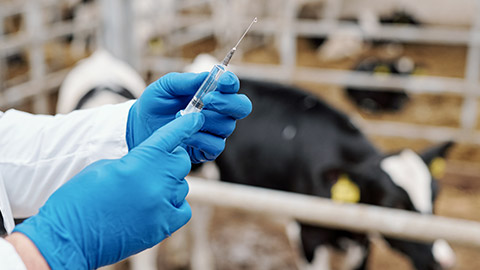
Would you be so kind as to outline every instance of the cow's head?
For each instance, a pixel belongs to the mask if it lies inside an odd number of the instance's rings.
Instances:
[[[107,104],[114,104],[138,97],[141,95],[146,86],[141,76],[130,66],[116,58],[106,51],[99,49],[89,57],[79,62],[69,73],[60,87],[57,105],[57,113],[67,113],[73,110],[91,108]]]
[[[411,150],[407,149],[395,154],[377,157],[367,160],[359,165],[341,169],[344,174],[332,185],[331,194],[333,199],[339,196],[341,200],[343,195],[337,195],[338,190],[348,191],[340,194],[351,194],[342,198],[353,200],[357,197],[359,202],[400,209],[419,212],[423,214],[433,214],[434,210],[433,204],[438,193],[438,185],[436,180],[442,176],[445,166],[444,158],[448,149],[453,145],[451,141],[428,149],[421,154],[417,154]],[[446,269],[452,267],[455,262],[455,256],[449,245],[444,240],[438,240],[432,244],[427,244],[387,238],[391,246],[405,254],[411,259],[416,269]],[[354,196],[357,191],[360,196]]]

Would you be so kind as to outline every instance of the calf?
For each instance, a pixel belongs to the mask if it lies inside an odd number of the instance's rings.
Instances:
[[[433,214],[433,202],[437,194],[437,184],[429,170],[429,165],[436,166],[437,171],[446,152],[452,143],[447,143],[434,147],[419,155],[407,149],[395,154],[386,155],[379,151],[345,115],[313,96],[295,88],[278,84],[248,80],[241,80],[241,91],[251,99],[253,104],[253,111],[251,115],[238,123],[234,133],[228,139],[225,150],[216,161],[222,180],[232,182],[335,199],[341,201],[355,202],[415,211],[425,214]],[[363,234],[324,228],[300,223],[300,230],[303,252],[307,261],[313,263],[316,252],[328,245],[341,249],[347,249],[346,243],[354,243],[359,246],[362,254],[359,261],[351,266],[355,269],[365,269],[369,250],[367,237]],[[443,241],[438,241],[433,245],[395,239],[386,238],[392,247],[407,255],[411,260],[416,269],[444,269],[453,265],[455,259],[450,247]]]
[[[346,93],[351,100],[359,107],[370,112],[391,111],[400,111],[407,102],[409,98],[404,89],[398,89],[398,91],[393,91],[378,89],[371,90],[367,88],[350,86],[346,88]],[[415,72],[415,63],[409,57],[402,57],[395,60],[387,60],[389,61],[373,58],[368,58],[361,61],[354,67],[354,71],[361,71],[376,75],[384,75],[393,74],[407,76]]]
[[[57,108],[57,113],[67,113],[74,110],[91,108],[107,104],[115,104],[139,97],[145,88],[146,84],[137,72],[125,63],[115,58],[104,50],[98,50],[89,57],[79,62],[68,75],[60,87]]]
[[[217,163],[221,173],[221,179],[228,181],[325,197],[332,197],[337,200],[359,202],[406,209],[428,213],[432,213],[432,201],[436,193],[436,183],[431,178],[426,165],[437,156],[443,156],[450,144],[434,148],[422,156],[424,161],[413,152],[406,150],[399,154],[386,156],[379,152],[350,121],[347,116],[337,111],[313,96],[304,93],[300,90],[276,84],[246,80],[242,80],[242,91],[250,97],[254,105],[253,114],[246,119],[238,122],[237,129],[227,142],[225,152],[218,158]],[[112,81],[131,91],[134,95],[139,96],[144,86],[138,76],[103,52],[98,52],[74,69],[62,86],[60,93],[58,111],[65,112],[80,107],[90,107],[95,99],[100,103],[109,103],[116,102],[94,93],[114,94],[110,91],[91,90]],[[323,247],[330,245],[340,248],[349,248],[349,244],[345,245],[344,239],[354,239],[350,243],[357,243],[363,248],[362,261],[357,264],[357,270],[365,266],[365,260],[368,254],[368,241],[364,235],[300,224],[303,251],[307,260],[313,262],[315,253],[319,254],[324,251]],[[392,239],[388,239],[393,246],[410,257],[417,269],[431,269],[435,266],[450,264],[455,260],[447,245],[428,245]],[[155,250],[151,249],[148,253],[140,254],[132,265],[133,269],[156,269]],[[442,252],[447,254],[443,257],[434,255]],[[414,183],[416,188],[412,189]]]

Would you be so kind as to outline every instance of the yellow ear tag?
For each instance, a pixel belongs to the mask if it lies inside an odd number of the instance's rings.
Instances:
[[[376,66],[374,69],[373,73],[376,75],[386,75],[391,73],[391,72],[390,68],[386,65],[383,64]]]
[[[157,38],[149,40],[149,48],[155,53],[163,53],[164,48],[165,50],[165,45],[164,41],[160,38]]]
[[[445,175],[446,167],[446,162],[444,158],[438,157],[434,159],[431,161],[429,168],[432,175],[435,179],[440,179]]]
[[[360,189],[355,183],[351,181],[347,175],[343,174],[339,178],[337,182],[332,186],[331,191],[331,199],[335,201],[342,202],[351,203],[355,203],[359,202],[360,198]]]
[[[424,69],[422,68],[415,68],[412,74],[410,75],[418,76],[425,75],[426,73]]]

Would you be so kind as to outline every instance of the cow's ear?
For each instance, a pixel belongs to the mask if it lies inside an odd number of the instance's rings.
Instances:
[[[433,177],[437,179],[442,178],[445,172],[446,164],[445,157],[448,151],[454,144],[452,141],[449,141],[444,143],[434,146],[426,150],[420,155],[423,160],[427,165]]]

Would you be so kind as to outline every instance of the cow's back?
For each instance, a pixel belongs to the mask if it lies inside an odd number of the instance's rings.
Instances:
[[[253,103],[253,110],[250,116],[238,122],[235,131],[227,141],[226,149],[217,160],[221,175],[221,179],[226,181],[282,190],[324,196],[328,196],[322,184],[322,175],[327,169],[338,168],[350,163],[357,163],[372,155],[377,155],[378,151],[350,121],[346,115],[336,110],[314,96],[292,87],[279,84],[249,80],[241,80],[241,92],[247,95]]]

